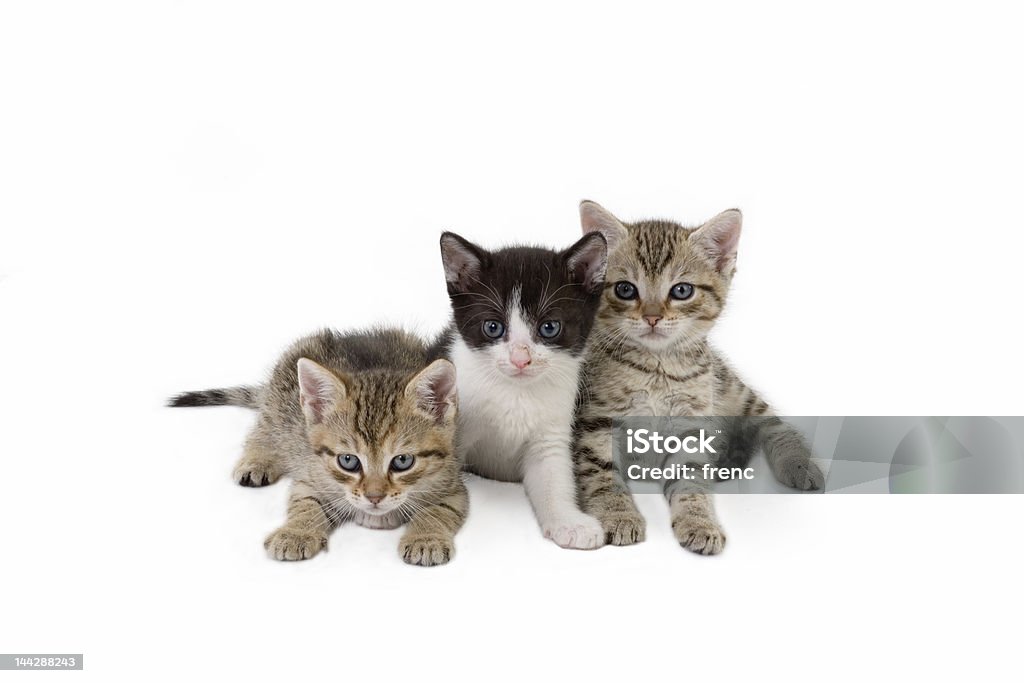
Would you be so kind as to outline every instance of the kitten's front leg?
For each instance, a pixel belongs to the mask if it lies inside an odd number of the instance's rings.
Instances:
[[[802,434],[791,425],[774,416],[760,419],[750,418],[757,431],[757,437],[772,470],[777,480],[787,486],[801,490],[821,490],[824,486],[824,474],[818,465],[811,460],[812,453]]]
[[[269,535],[263,544],[271,557],[278,560],[289,561],[310,559],[327,546],[327,535],[333,525],[324,508],[324,504],[313,488],[304,482],[297,481],[293,484],[289,497],[287,517],[285,524]]]
[[[405,563],[422,566],[433,566],[447,563],[454,556],[454,536],[464,523],[468,510],[468,493],[461,479],[457,478],[450,494],[418,500],[414,500],[415,510],[399,543],[399,552]]]
[[[603,545],[606,533],[599,520],[581,511],[576,505],[576,485],[574,480],[568,435],[548,439],[541,439],[531,445],[523,462],[524,472],[523,481],[526,492],[545,537],[550,539],[563,548],[592,549]]]
[[[280,453],[275,437],[276,428],[269,422],[267,417],[262,414],[257,418],[257,423],[246,440],[243,454],[233,470],[234,482],[245,487],[261,487],[273,484],[284,475],[284,460]]]
[[[712,555],[720,553],[724,548],[726,536],[716,517],[712,496],[708,490],[710,483],[698,477],[695,481],[677,480],[666,483],[665,494],[669,502],[672,527],[675,537],[683,548],[702,555]],[[698,465],[695,470],[700,473],[703,469]]]
[[[628,545],[645,540],[646,524],[612,458],[612,441],[609,421],[589,421],[582,421],[579,433],[573,447],[573,457],[579,500],[583,511],[597,518],[601,523],[606,535],[606,542],[615,545]]]

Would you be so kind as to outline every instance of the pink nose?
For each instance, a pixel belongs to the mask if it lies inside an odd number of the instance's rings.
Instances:
[[[531,364],[532,360],[531,356],[527,348],[523,347],[521,348],[513,349],[509,357],[510,362],[517,368],[521,370]]]
[[[366,498],[374,505],[378,504],[385,496],[382,494],[366,494]]]
[[[662,316],[656,315],[644,315],[643,317],[648,323],[652,327],[656,326],[656,325],[662,318]]]

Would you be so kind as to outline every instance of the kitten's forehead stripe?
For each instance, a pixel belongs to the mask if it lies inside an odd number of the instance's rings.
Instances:
[[[379,377],[376,382],[369,382],[360,388],[353,417],[353,428],[361,439],[368,444],[381,444],[395,430],[398,417],[400,413],[398,397],[403,393],[402,387],[391,378]]]
[[[508,316],[508,330],[507,335],[510,342],[514,344],[530,344],[532,335],[531,330],[532,325],[527,321],[527,317],[519,304],[517,295],[513,297]]]
[[[677,256],[677,249],[681,242],[685,242],[689,231],[673,223],[662,221],[646,221],[633,224],[628,227],[629,233],[636,242],[635,254],[642,269],[650,276],[660,275]]]

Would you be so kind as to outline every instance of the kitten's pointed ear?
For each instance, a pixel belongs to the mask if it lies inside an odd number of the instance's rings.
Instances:
[[[306,358],[299,358],[297,365],[301,406],[308,423],[313,424],[319,423],[345,399],[347,392],[345,384],[339,377],[329,370]]]
[[[598,232],[591,232],[583,237],[563,253],[566,265],[575,282],[582,283],[588,291],[592,292],[602,287],[606,273],[608,248],[604,236]]]
[[[440,244],[446,279],[450,293],[465,291],[471,282],[478,279],[487,257],[487,252],[469,241],[454,233],[444,232],[441,237]]]
[[[457,408],[456,373],[455,367],[450,361],[439,359],[417,374],[408,384],[405,391],[406,397],[411,400],[417,409],[429,415],[439,424],[448,424],[454,419]]]
[[[700,245],[712,260],[718,271],[730,276],[735,270],[737,252],[742,223],[742,213],[737,209],[730,209],[719,214],[708,221],[690,235],[690,240]]]
[[[616,247],[628,234],[624,224],[608,211],[595,202],[588,200],[582,200],[579,207],[582,229],[585,235],[592,232],[600,232],[605,238],[609,252],[613,251]]]

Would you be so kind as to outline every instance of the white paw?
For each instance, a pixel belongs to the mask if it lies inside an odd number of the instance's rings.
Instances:
[[[605,541],[605,532],[600,522],[595,518],[578,511],[560,516],[542,525],[542,529],[545,537],[550,539],[562,548],[581,549],[594,549],[602,546]]]

